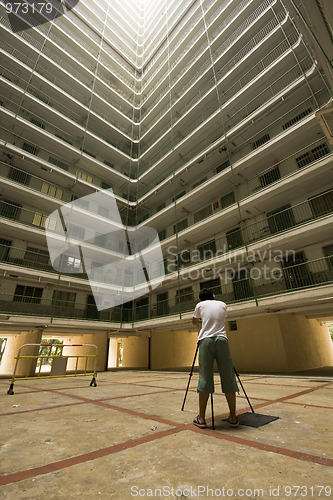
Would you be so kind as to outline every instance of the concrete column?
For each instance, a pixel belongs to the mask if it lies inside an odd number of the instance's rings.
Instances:
[[[63,352],[63,356],[79,356],[87,354],[95,354],[94,348],[77,346],[74,344],[92,344],[97,345],[97,352],[98,356],[97,361],[97,371],[105,371],[106,367],[107,359],[108,336],[107,332],[97,332],[95,333],[84,334],[78,335],[74,335],[68,338],[64,338],[64,344],[69,344],[74,347],[64,347]],[[68,358],[67,370],[75,370],[77,358]],[[78,363],[78,370],[84,370],[85,368],[86,358],[79,358]],[[93,371],[95,359],[91,357],[88,361],[87,368],[89,371]]]
[[[40,344],[42,339],[43,329],[32,329],[32,330],[20,332],[13,334],[8,334],[5,348],[0,368],[0,374],[12,377],[15,369],[16,361],[14,358],[18,355],[19,348],[24,344]],[[15,375],[16,377],[33,376],[35,373],[37,359],[19,359]],[[39,347],[26,347],[21,350],[21,355],[33,356],[37,356],[39,351]]]

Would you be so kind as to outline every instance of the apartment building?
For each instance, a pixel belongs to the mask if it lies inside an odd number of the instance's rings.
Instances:
[[[325,0],[311,3],[286,0],[98,1],[51,1],[37,11],[33,0],[16,13],[5,2],[1,3],[0,190],[0,333],[3,355],[0,373],[10,373],[19,345],[54,338],[69,343],[93,343],[99,347],[99,371],[119,365],[135,368],[172,369],[191,365],[197,336],[190,322],[201,287],[209,288],[228,305],[228,332],[235,363],[240,371],[294,372],[333,364],[332,345],[325,322],[333,318],[333,142],[330,130],[333,86],[331,8]],[[157,287],[120,305],[99,309],[79,249],[88,238],[96,255],[116,262],[124,256],[129,228],[143,229],[152,227],[158,234],[163,254],[165,278]],[[77,223],[66,228],[77,247],[63,257],[60,272],[52,264],[45,234],[52,224],[49,215],[73,202],[82,211]],[[119,238],[99,231],[98,219],[109,221],[108,207],[97,207],[96,226],[88,236],[88,195],[112,192],[119,212]],[[114,283],[95,260],[96,280],[111,289]]]

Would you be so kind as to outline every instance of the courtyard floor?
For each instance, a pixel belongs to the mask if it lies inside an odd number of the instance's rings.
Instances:
[[[214,399],[215,431],[211,427],[211,408],[208,404],[208,429],[198,429],[192,422],[197,413],[198,398],[196,392],[197,373],[193,374],[184,412],[181,408],[188,380],[188,373],[121,370],[98,373],[97,387],[90,387],[90,377],[15,381],[14,395],[8,395],[9,380],[0,379],[0,498],[16,500],[100,499],[165,498],[174,499],[221,498],[244,499],[333,498],[333,378],[321,376],[293,376],[241,375],[241,380],[256,414],[278,416],[277,420],[257,428],[244,425],[234,429],[224,420],[228,415],[226,401],[220,390],[217,375]],[[237,414],[251,411],[242,390],[237,398]]]

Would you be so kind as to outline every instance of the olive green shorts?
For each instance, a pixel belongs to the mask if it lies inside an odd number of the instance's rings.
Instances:
[[[214,378],[213,369],[214,359],[216,359],[221,381],[222,393],[232,393],[239,392],[237,384],[228,341],[224,336],[207,337],[200,341],[199,346],[199,378],[197,390],[200,392],[214,393]]]

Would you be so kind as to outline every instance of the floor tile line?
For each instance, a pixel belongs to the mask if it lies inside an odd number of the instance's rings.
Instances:
[[[84,463],[113,454],[144,444],[181,432],[185,427],[180,425],[177,428],[169,429],[144,436],[130,441],[126,441],[121,443],[97,450],[65,459],[42,466],[29,469],[28,470],[11,473],[0,476],[0,485],[7,485],[12,483],[58,471],[72,466]]]
[[[204,433],[205,435],[212,436],[218,439],[224,440],[238,444],[266,451],[280,455],[286,456],[300,460],[319,464],[324,466],[333,467],[333,459],[294,450],[288,448],[284,448],[269,444],[250,440],[239,437],[233,435],[229,435],[222,433],[217,433],[216,430],[204,429],[198,429],[193,426],[193,431],[199,433]]]
[[[333,406],[322,405],[318,405],[310,403],[289,401],[282,401],[283,404],[289,404],[301,406],[305,407],[316,408],[333,410]]]
[[[77,402],[60,404],[46,407],[33,408],[24,410],[19,410],[0,414],[0,419],[1,417],[12,416],[16,416],[22,414],[38,411],[43,411],[57,409],[57,408],[70,407],[78,405],[87,404],[87,403],[83,401],[79,401]]]

